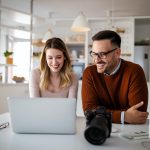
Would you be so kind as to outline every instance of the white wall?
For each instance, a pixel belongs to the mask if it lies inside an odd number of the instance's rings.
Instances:
[[[23,96],[28,97],[28,92],[29,94],[28,89],[28,84],[24,84],[20,83],[21,84],[17,83],[19,84],[0,84],[0,114],[3,113],[7,112],[8,110],[7,101],[7,97],[13,96],[14,97],[18,97],[16,96],[20,97]]]

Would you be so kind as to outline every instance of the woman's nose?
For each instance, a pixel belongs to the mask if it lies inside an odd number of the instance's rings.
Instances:
[[[57,64],[57,60],[54,58],[53,57],[52,62],[53,64]]]

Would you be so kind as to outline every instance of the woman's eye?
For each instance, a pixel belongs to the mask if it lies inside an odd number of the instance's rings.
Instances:
[[[62,56],[60,55],[58,55],[54,58],[57,59],[62,59]]]
[[[59,56],[58,55],[57,59],[61,59],[63,57]]]
[[[52,57],[48,57],[48,59],[54,59]]]
[[[56,57],[46,57],[49,59],[62,59],[62,56],[58,56]]]

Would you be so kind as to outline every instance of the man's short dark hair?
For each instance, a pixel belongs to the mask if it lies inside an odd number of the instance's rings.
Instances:
[[[111,41],[113,43],[111,44],[117,45],[120,49],[121,43],[121,37],[114,31],[108,30],[104,30],[102,31],[101,31],[95,34],[92,38],[93,41],[99,40],[103,40],[107,39]]]

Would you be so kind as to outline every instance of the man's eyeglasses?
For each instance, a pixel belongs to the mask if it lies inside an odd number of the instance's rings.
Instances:
[[[117,49],[119,48],[115,48],[111,50],[106,52],[102,52],[96,53],[92,51],[90,51],[91,58],[92,56],[94,59],[98,57],[102,59],[105,59],[107,55],[108,54],[116,50]]]
[[[5,128],[9,126],[9,122],[5,122],[7,123],[4,123],[0,125],[0,129],[1,129]]]

